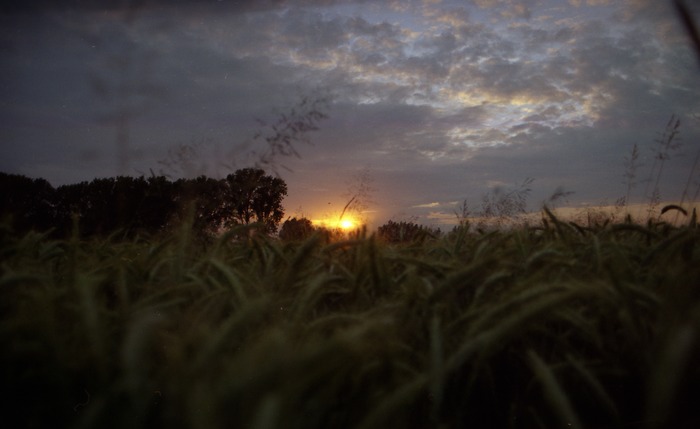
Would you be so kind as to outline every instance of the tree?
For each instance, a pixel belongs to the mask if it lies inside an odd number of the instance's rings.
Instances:
[[[208,235],[215,234],[225,227],[240,224],[260,223],[266,233],[275,233],[283,215],[282,200],[287,194],[287,185],[282,179],[266,175],[264,170],[251,168],[237,171],[223,179],[215,179],[204,176],[171,182],[165,177],[132,177],[100,178],[87,182],[61,186],[56,190],[44,179],[31,179],[23,176],[0,173],[0,190],[4,198],[0,201],[0,219],[9,218],[20,232],[35,229],[44,230],[53,227],[53,236],[65,236],[71,233],[75,221],[81,236],[110,235],[119,230],[126,236],[142,233],[158,233],[174,223],[190,222],[195,231]]]
[[[45,179],[33,179],[20,175],[0,173],[0,210],[0,215],[9,217],[17,230],[22,232],[34,229],[44,231],[54,226],[55,194],[54,188]]]
[[[61,186],[55,191],[55,204],[53,215],[57,236],[65,236],[73,229],[73,217],[77,218],[80,233],[85,236],[98,235],[108,235],[119,230],[128,237],[140,233],[156,233],[161,231],[176,214],[176,185],[163,177],[151,177],[147,179],[140,177],[119,176],[115,178],[99,178],[91,181]]]
[[[295,218],[287,219],[282,226],[279,233],[279,238],[286,241],[291,241],[304,240],[313,234],[316,230],[309,219],[303,217],[299,219]]]
[[[174,184],[165,177],[154,175],[145,180],[146,183],[145,192],[139,205],[134,228],[143,231],[151,233],[156,233],[161,231],[168,225],[175,213],[177,208],[174,192]]]
[[[385,242],[394,244],[403,243],[408,243],[421,241],[430,236],[435,236],[440,234],[440,230],[433,230],[425,226],[419,225],[413,222],[407,222],[403,221],[397,222],[390,220],[387,223],[379,227],[377,233],[378,237]]]
[[[179,208],[175,221],[183,221],[191,217],[192,227],[198,232],[206,234],[213,234],[226,225],[229,216],[227,212],[228,198],[225,180],[218,180],[204,176],[199,176],[193,179],[180,179],[176,181],[174,186],[175,200]]]
[[[279,223],[284,215],[282,201],[287,194],[287,184],[280,178],[266,175],[264,170],[255,168],[245,168],[228,175],[225,180],[226,184],[223,208],[227,218],[227,225],[259,223],[264,225],[266,232],[271,233],[276,232]]]

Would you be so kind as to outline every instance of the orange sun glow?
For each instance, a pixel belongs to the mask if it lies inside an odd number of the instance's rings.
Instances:
[[[345,216],[341,219],[330,217],[324,219],[314,220],[311,222],[315,225],[331,229],[340,229],[344,231],[349,231],[353,230],[358,229],[360,222],[351,217]]]
[[[355,229],[355,222],[351,221],[353,220],[346,219],[342,219],[338,224],[339,227],[345,230]]]

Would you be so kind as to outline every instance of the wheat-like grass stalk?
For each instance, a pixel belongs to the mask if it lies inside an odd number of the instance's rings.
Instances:
[[[552,426],[565,421],[593,427],[642,421],[679,424],[691,416],[681,401],[668,400],[688,394],[696,377],[690,364],[697,356],[697,318],[700,242],[695,224],[677,227],[653,221],[646,225],[630,223],[577,227],[545,211],[543,226],[484,232],[464,228],[456,233],[410,245],[388,245],[367,236],[329,244],[314,238],[296,244],[231,232],[216,241],[202,242],[187,232],[164,239],[81,239],[53,240],[42,234],[0,235],[0,310],[0,338],[7,352],[0,356],[5,388],[26,394],[30,386],[43,386],[32,403],[14,401],[11,415],[41,427],[49,414],[65,426],[218,428],[233,425],[304,427],[452,427],[493,425]]]

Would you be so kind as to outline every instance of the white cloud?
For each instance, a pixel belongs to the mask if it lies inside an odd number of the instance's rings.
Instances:
[[[436,202],[430,202],[432,203],[428,203],[416,205],[412,206],[412,208],[431,208],[436,207],[440,205],[440,203]]]

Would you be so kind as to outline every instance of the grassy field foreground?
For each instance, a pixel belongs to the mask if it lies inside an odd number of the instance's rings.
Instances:
[[[166,240],[50,240],[37,233],[19,236],[6,227],[1,230],[0,325],[3,421],[21,423],[12,427],[131,428],[322,428],[593,427],[699,427],[700,355],[700,235],[694,220],[690,226],[618,224],[588,230],[550,217],[541,227],[483,233],[463,228],[444,237],[393,247],[369,237],[328,244],[316,237],[294,244],[267,238],[232,240],[238,229],[209,244],[199,244],[185,229]]]

